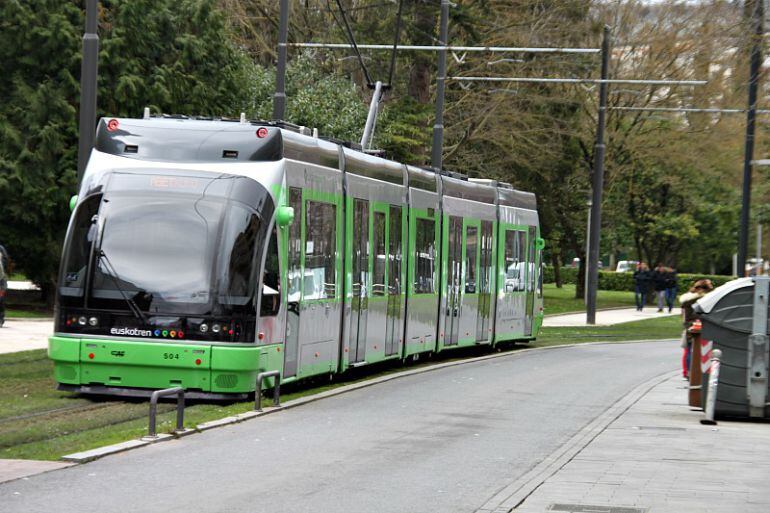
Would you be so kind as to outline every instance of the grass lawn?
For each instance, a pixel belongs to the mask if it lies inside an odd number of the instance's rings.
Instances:
[[[7,308],[6,311],[6,318],[49,318],[53,316],[52,312],[40,310],[21,310],[13,308]]]
[[[585,304],[582,299],[575,299],[575,285],[568,284],[564,284],[561,289],[556,288],[555,284],[544,284],[544,311],[546,315],[558,314],[585,311]],[[599,290],[597,294],[597,308],[628,307],[635,307],[635,302],[633,291],[611,291]]]
[[[0,355],[0,458],[13,458],[57,460],[63,455],[140,437],[147,433],[148,400],[91,399],[55,390],[52,363],[47,359],[45,349],[25,352]],[[532,348],[580,342],[667,338],[678,338],[681,327],[678,317],[672,316],[607,327],[577,328],[544,328]],[[377,376],[406,369],[399,365],[364,369],[357,375],[336,378],[331,383],[324,377],[312,382],[282,387],[282,402]],[[189,426],[252,410],[253,401],[225,405],[217,404],[191,404],[185,410],[185,425]],[[174,405],[165,403],[159,406],[158,432],[167,432],[173,429],[175,422]],[[475,347],[470,350],[456,350],[440,360],[445,361],[484,354]],[[420,365],[429,365],[436,362],[429,360]],[[262,402],[269,405],[269,399]]]
[[[532,347],[540,347],[571,343],[576,343],[588,341],[622,341],[672,338],[678,339],[682,332],[682,321],[678,315],[674,315],[608,326],[582,327],[543,327],[536,341],[532,343]]]

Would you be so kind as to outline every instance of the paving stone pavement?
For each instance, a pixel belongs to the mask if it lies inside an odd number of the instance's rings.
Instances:
[[[770,505],[770,422],[720,420],[717,426],[704,426],[699,423],[703,413],[688,406],[685,383],[678,377],[665,381],[654,388],[614,421],[575,457],[549,478],[513,511],[517,513],[541,513],[546,511],[609,513],[632,513],[631,507],[646,513],[768,513]]]
[[[31,319],[7,318],[4,325],[0,330],[0,354],[37,349],[47,348],[48,338],[53,332],[53,319]]]

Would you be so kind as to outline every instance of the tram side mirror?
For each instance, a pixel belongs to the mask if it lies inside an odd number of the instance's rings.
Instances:
[[[276,223],[280,226],[286,226],[290,225],[293,221],[295,215],[293,207],[284,206],[280,206],[277,210],[276,215]]]
[[[535,246],[537,250],[541,250],[544,249],[545,245],[545,240],[542,238],[539,237],[536,239]]]
[[[78,201],[78,195],[72,195],[69,202],[69,207],[71,212],[74,211]]]

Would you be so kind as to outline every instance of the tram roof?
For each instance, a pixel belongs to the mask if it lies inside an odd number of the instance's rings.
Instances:
[[[304,132],[309,129],[285,122],[249,121],[231,119],[161,115],[145,118],[102,118],[98,124],[95,144],[96,150],[129,158],[174,162],[219,162],[223,160],[240,161],[276,161],[286,157],[320,164],[330,167],[339,167],[339,146],[343,147],[346,171],[402,185],[405,167],[410,185],[437,193],[437,176],[442,183],[444,195],[488,203],[495,203],[495,195],[500,205],[536,210],[536,199],[533,193],[516,190],[508,184],[491,180],[476,180],[455,172],[410,166],[361,151],[360,145],[330,138],[314,137]]]

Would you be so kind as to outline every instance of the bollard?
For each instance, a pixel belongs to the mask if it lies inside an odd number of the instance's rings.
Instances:
[[[690,366],[688,370],[689,378],[689,387],[688,400],[689,406],[696,408],[702,408],[701,399],[702,375],[701,359],[702,355],[701,350],[702,346],[701,337],[701,321],[697,318],[693,323],[691,327],[687,330],[692,340],[690,351]]]
[[[709,374],[708,393],[705,410],[706,419],[701,419],[700,423],[706,425],[716,425],[715,416],[715,407],[720,369],[720,360],[722,355],[722,351],[718,349],[714,349],[712,353],[711,364]]]
[[[150,403],[148,437],[157,438],[156,428],[157,404],[159,398],[173,395],[177,395],[177,426],[176,431],[184,431],[184,426],[185,390],[181,386],[161,390],[157,390],[152,393]]]
[[[280,371],[275,370],[273,371],[263,372],[258,374],[257,376],[255,392],[255,411],[262,411],[261,404],[261,391],[263,379],[275,376],[276,380],[273,392],[273,406],[280,406]]]

